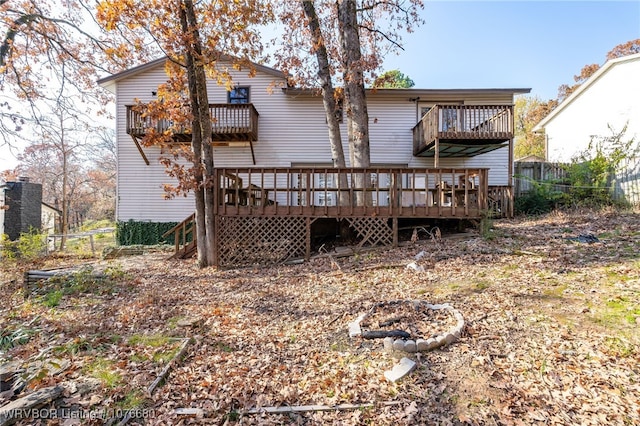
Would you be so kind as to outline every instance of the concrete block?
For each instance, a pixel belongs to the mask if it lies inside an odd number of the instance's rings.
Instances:
[[[424,351],[428,350],[427,340],[423,339],[417,339],[416,342],[416,347],[417,351]]]
[[[407,340],[404,345],[404,351],[411,353],[415,353],[417,349],[416,342],[413,340]]]
[[[396,339],[393,344],[393,348],[394,350],[403,351],[404,349],[404,340],[400,339]]]
[[[431,350],[435,349],[438,345],[437,342],[435,338],[428,338],[426,342],[427,346],[427,350]]]
[[[361,322],[364,318],[366,314],[361,314],[356,320],[348,324],[349,333],[349,337],[354,337],[359,336],[362,334],[360,324]]]
[[[395,383],[413,371],[416,367],[416,363],[408,358],[405,357],[400,360],[401,361],[390,370],[384,372],[385,378],[391,382]]]
[[[389,352],[393,350],[394,339],[391,337],[385,337],[383,341],[384,350]]]

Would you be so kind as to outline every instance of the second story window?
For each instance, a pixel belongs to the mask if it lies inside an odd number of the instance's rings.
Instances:
[[[249,86],[237,86],[228,92],[228,103],[233,104],[245,104],[249,103]]]

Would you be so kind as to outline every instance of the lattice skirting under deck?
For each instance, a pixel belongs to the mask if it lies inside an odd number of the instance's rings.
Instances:
[[[393,228],[388,225],[388,218],[382,217],[354,217],[352,218],[346,218],[350,226],[358,235],[362,239],[357,247],[361,247],[365,245],[374,246],[378,245],[387,246],[391,246],[393,243]]]
[[[284,262],[289,259],[305,257],[306,252],[307,230],[306,217],[246,217],[216,216],[216,222],[219,266],[226,267],[233,267],[257,265],[271,265]]]

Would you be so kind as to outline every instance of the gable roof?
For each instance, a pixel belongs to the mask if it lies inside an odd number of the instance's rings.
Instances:
[[[42,206],[47,208],[55,212],[56,214],[61,215],[62,213],[63,212],[59,209],[55,207],[51,206],[51,205],[44,202],[41,202]]]
[[[136,66],[100,79],[96,82],[101,86],[110,91],[115,93],[115,85],[118,81],[137,75],[164,64],[171,59],[165,56],[141,65]],[[287,78],[286,74],[278,70],[252,62],[252,66],[258,71],[271,75],[277,78]],[[227,55],[221,55],[219,59],[228,61],[232,58]]]
[[[531,131],[538,132],[541,130],[551,121],[591,86],[597,81],[613,67],[622,64],[635,61],[640,60],[640,53],[635,54],[613,59],[608,61],[583,83],[559,105],[538,123],[534,127]]]
[[[422,89],[410,88],[406,89],[398,88],[380,88],[376,89],[368,88],[366,92],[374,94],[389,94],[418,97],[423,96],[454,95],[460,95],[462,96],[472,94],[488,95],[497,94],[523,94],[530,93],[531,88],[494,88],[480,89],[476,88],[468,89]],[[115,84],[119,81],[145,72],[158,66],[163,65],[169,58],[163,57],[149,62],[100,79],[96,82],[101,86],[115,94]],[[286,79],[288,75],[281,71],[273,68],[255,63],[251,63],[256,70],[278,78]],[[288,94],[319,94],[318,89],[286,87],[281,90]],[[231,57],[227,55],[221,55],[220,59],[225,60],[231,60]]]

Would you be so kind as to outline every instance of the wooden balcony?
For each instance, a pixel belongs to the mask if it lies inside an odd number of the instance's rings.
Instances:
[[[258,119],[259,115],[253,104],[210,104],[209,108],[212,127],[212,140],[214,145],[227,145],[231,142],[250,142],[258,140]],[[171,131],[176,142],[191,142],[191,128],[182,126],[178,127],[170,120],[159,120],[150,118],[140,111],[140,106],[126,105],[126,132],[134,138],[143,138],[150,128],[158,132]]]
[[[514,134],[513,105],[436,105],[427,112],[413,129],[413,137],[414,155],[424,157],[470,157],[494,150],[508,145]]]

